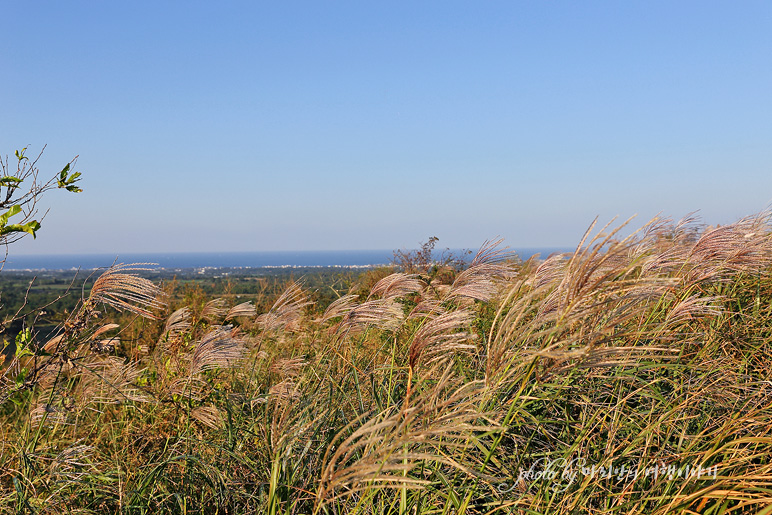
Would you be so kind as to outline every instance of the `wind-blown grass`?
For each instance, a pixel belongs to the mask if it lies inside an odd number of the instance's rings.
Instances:
[[[486,243],[466,269],[420,267],[374,279],[368,291],[356,288],[328,306],[315,307],[300,282],[291,283],[263,314],[247,303],[231,306],[221,298],[188,307],[135,275],[129,266],[109,271],[55,340],[7,364],[1,375],[7,400],[0,408],[0,512],[251,513],[764,513],[772,503],[772,277],[772,227],[766,214],[708,230],[691,221],[654,220],[628,237],[620,236],[626,225],[589,230],[573,253],[519,262],[497,242]],[[95,309],[102,302],[125,312],[111,321]]]

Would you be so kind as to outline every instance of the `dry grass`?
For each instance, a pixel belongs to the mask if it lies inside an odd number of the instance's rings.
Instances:
[[[367,293],[351,292],[319,311],[299,283],[291,283],[264,314],[248,303],[232,306],[217,298],[198,310],[185,306],[167,307],[157,288],[132,273],[139,268],[119,264],[99,278],[81,308],[39,352],[14,358],[2,372],[4,400],[0,433],[0,512],[255,513],[763,513],[772,500],[772,381],[772,230],[768,213],[706,230],[693,221],[654,220],[629,236],[622,236],[628,224],[589,229],[574,253],[519,263],[496,241],[486,243],[465,270],[423,266],[379,276]],[[95,310],[100,303],[156,320],[145,323],[139,342],[123,337],[122,330]],[[700,477],[684,476],[686,467],[699,467]]]

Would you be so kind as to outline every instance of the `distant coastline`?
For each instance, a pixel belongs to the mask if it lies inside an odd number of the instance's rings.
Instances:
[[[65,270],[78,269],[87,270],[108,267],[114,263],[155,263],[158,267],[167,269],[200,268],[289,268],[312,267],[368,267],[389,264],[393,256],[393,250],[355,250],[351,251],[282,251],[203,253],[137,253],[115,254],[29,255],[9,255],[3,269],[8,271],[31,270]],[[552,253],[570,251],[566,248],[524,248],[512,250],[522,259],[527,259],[537,253],[544,257]],[[464,249],[450,249],[455,253],[461,253]]]

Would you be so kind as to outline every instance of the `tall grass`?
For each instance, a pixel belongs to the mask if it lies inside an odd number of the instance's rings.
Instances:
[[[2,370],[0,428],[0,511],[9,513],[110,512],[139,513],[524,513],[772,513],[772,380],[772,232],[767,214],[704,230],[693,221],[655,220],[623,238],[627,224],[589,229],[574,253],[520,262],[494,242],[486,243],[466,268],[421,267],[372,276],[328,306],[315,306],[300,283],[291,283],[263,314],[247,303],[231,306],[218,298],[180,306],[181,297],[146,282],[132,266],[108,269],[58,335],[31,355],[16,357]],[[123,310],[121,317],[105,315],[104,304]]]

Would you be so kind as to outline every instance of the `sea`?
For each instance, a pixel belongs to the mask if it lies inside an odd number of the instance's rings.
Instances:
[[[395,255],[393,250],[348,250],[344,251],[277,251],[253,252],[156,253],[94,254],[20,255],[8,254],[3,270],[67,270],[76,269],[87,270],[108,267],[116,263],[150,263],[164,269],[219,268],[280,268],[337,267],[368,267],[389,264]],[[569,252],[573,249],[552,247],[550,248],[533,248],[509,249],[524,260],[536,254],[545,257],[556,252]],[[470,259],[474,255],[474,251],[470,254],[464,249],[449,249],[456,256],[467,255]]]

